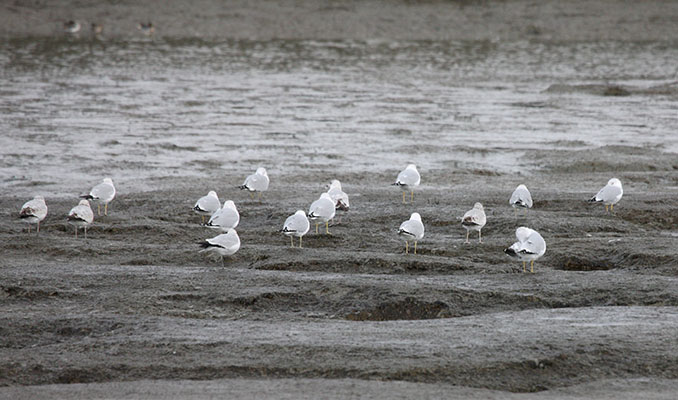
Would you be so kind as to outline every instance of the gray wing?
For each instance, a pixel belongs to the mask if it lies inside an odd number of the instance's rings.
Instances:
[[[546,247],[545,241],[541,235],[537,232],[533,231],[521,245],[521,250],[531,254],[543,255],[545,253]]]
[[[334,203],[330,200],[324,199],[319,199],[312,203],[309,212],[309,216],[314,215],[312,216],[319,217],[325,219],[330,219],[334,217],[336,211]]]
[[[467,226],[478,226],[483,227],[486,223],[486,218],[485,213],[477,209],[473,209],[464,214],[462,221],[462,225]]]
[[[515,190],[512,195],[510,199],[510,205],[516,204],[523,205],[529,208],[532,208],[533,203],[530,192],[524,188],[520,187]]]
[[[420,177],[419,173],[411,169],[406,169],[401,171],[398,176],[396,182],[402,185],[419,185]]]
[[[194,208],[197,211],[202,211],[206,212],[213,213],[217,211],[222,207],[218,199],[211,196],[205,196],[200,198],[196,204]]]
[[[223,208],[219,210],[212,216],[207,224],[209,226],[219,227],[231,229],[236,227],[239,223],[239,213],[231,208]]]
[[[207,239],[209,243],[223,247],[227,249],[231,249],[234,247],[239,246],[240,242],[239,236],[237,234],[235,230],[232,230],[228,233],[219,235],[215,238]]]
[[[310,224],[308,220],[305,216],[295,214],[287,218],[284,225],[284,231],[305,234],[310,228]]]
[[[115,195],[115,190],[113,186],[107,183],[101,183],[92,188],[90,192],[90,196],[96,200],[100,200],[106,202],[112,201]]]
[[[335,203],[336,208],[348,209],[350,207],[349,202],[349,198],[347,194],[342,190],[337,188],[333,188],[328,192]]]
[[[45,217],[47,213],[47,208],[45,202],[38,200],[34,199],[25,203],[20,211],[20,215],[24,215],[28,216],[30,215],[35,217],[41,219]]]
[[[80,219],[90,224],[93,220],[93,213],[90,207],[86,207],[82,205],[77,205],[79,206],[74,207],[68,215],[76,218]]]
[[[419,221],[415,220],[409,220],[402,223],[399,229],[399,234],[419,240],[419,239],[423,238],[424,232],[424,228],[423,224]]]
[[[267,176],[256,174],[254,174],[247,177],[244,184],[246,186],[251,190],[258,191],[267,191],[269,184],[269,179]]]
[[[606,186],[601,189],[595,197],[595,201],[601,201],[605,202],[608,201],[612,201],[622,193],[620,188],[616,186]]]

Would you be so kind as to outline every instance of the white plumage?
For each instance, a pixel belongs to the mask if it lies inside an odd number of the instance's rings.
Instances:
[[[310,224],[305,212],[302,210],[298,210],[296,213],[290,216],[286,219],[282,230],[281,231],[284,235],[290,236],[291,242],[291,246],[294,247],[293,237],[299,237],[299,247],[302,248],[302,238],[310,229]]]
[[[83,226],[85,234],[85,239],[87,236],[87,227],[93,222],[94,216],[92,209],[91,209],[89,201],[85,199],[82,199],[77,206],[73,207],[70,211],[67,218],[68,223],[75,227],[75,236],[77,239],[78,228]]]
[[[395,182],[393,185],[401,187],[403,191],[403,203],[405,203],[405,194],[408,189],[411,193],[411,203],[413,200],[413,189],[420,184],[420,175],[415,164],[409,164],[404,170],[399,173]]]
[[[98,207],[98,215],[101,215],[100,205],[104,204],[105,207],[104,214],[107,215],[107,208],[108,204],[115,198],[116,192],[115,186],[113,184],[112,179],[107,177],[103,179],[102,183],[95,186],[91,189],[88,195],[79,196],[85,200],[90,200],[96,203]]]
[[[241,242],[235,229],[228,230],[228,232],[206,240],[200,243],[202,250],[200,251],[215,254],[220,257],[223,265],[223,257],[235,254],[239,250]]]
[[[511,196],[509,202],[514,209],[521,208],[527,209],[532,208],[533,202],[531,194],[527,188],[524,184],[520,184],[514,191]]]
[[[416,213],[412,213],[409,220],[403,222],[400,226],[398,230],[398,235],[405,240],[406,246],[406,253],[410,252],[409,251],[409,241],[414,241],[414,254],[416,254],[416,250],[417,242],[423,238],[424,234],[424,226],[420,214],[415,212]]]
[[[316,223],[316,233],[318,233],[318,225],[324,222],[326,225],[326,233],[330,234],[328,226],[328,221],[334,217],[336,212],[335,206],[334,202],[328,193],[323,193],[318,200],[314,201],[311,205],[309,209],[308,218]]]
[[[544,239],[538,232],[526,227],[519,227],[516,231],[516,242],[504,251],[510,257],[523,261],[523,267],[524,273],[526,268],[525,265],[527,261],[531,261],[531,272],[535,272],[533,270],[534,261],[544,255],[546,250],[546,244]]]
[[[37,224],[37,234],[40,230],[40,222],[45,219],[48,209],[43,196],[37,195],[31,200],[25,203],[22,207],[19,215],[21,220],[29,224],[28,229],[30,233],[30,224]]]
[[[483,207],[481,203],[477,202],[472,209],[465,213],[462,219],[462,226],[467,230],[466,241],[465,243],[469,243],[469,235],[470,231],[475,230],[479,231],[479,243],[482,243],[481,234],[481,229],[485,226],[486,222],[486,215]]]
[[[341,184],[339,180],[333,180],[330,185],[328,192],[327,192],[335,203],[335,208],[339,210],[348,211],[350,207],[348,194],[343,191]]]
[[[207,227],[220,229],[226,232],[230,229],[234,229],[238,226],[240,218],[239,213],[233,201],[231,200],[227,200],[222,207],[213,214],[206,225]]]
[[[254,174],[248,176],[245,180],[243,184],[238,187],[242,190],[248,190],[250,193],[255,192],[259,192],[259,196],[261,196],[261,192],[267,191],[270,181],[265,168],[261,167],[256,170]]]
[[[194,205],[193,210],[197,213],[202,216],[203,223],[206,216],[210,216],[214,213],[221,208],[221,203],[215,191],[210,191],[207,195],[200,198]]]
[[[607,185],[600,190],[596,195],[589,200],[589,202],[602,202],[605,206],[606,210],[608,210],[608,205],[612,211],[615,204],[617,204],[621,199],[623,195],[623,189],[622,184],[620,180],[616,178],[613,178],[608,181]]]

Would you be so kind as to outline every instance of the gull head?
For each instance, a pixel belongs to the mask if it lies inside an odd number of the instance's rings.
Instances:
[[[261,167],[256,170],[256,174],[263,175],[263,176],[267,176],[267,172],[265,168]]]
[[[109,177],[107,177],[102,180],[104,181],[102,182],[107,183],[112,185],[113,183],[111,178]]]
[[[417,170],[417,168],[415,164],[408,164],[408,167],[407,165],[406,169],[410,169]]]
[[[622,184],[620,180],[616,178],[613,178],[608,181],[607,185],[611,186],[622,187]]]
[[[410,220],[416,220],[421,222],[421,217],[419,213],[416,212],[411,214]]]
[[[217,194],[216,192],[212,190],[213,191],[209,191],[208,196],[209,196],[213,197],[218,198]]]
[[[41,195],[35,195],[34,198],[36,200],[40,200],[44,202],[44,197]]]
[[[484,210],[483,206],[480,202],[476,202],[478,203],[475,203],[473,208],[476,209],[480,210]]]
[[[306,214],[304,210],[297,210],[295,213],[295,215],[300,215],[306,217]]]
[[[524,184],[520,184],[517,188],[518,189],[523,189],[527,190],[527,188]]]
[[[332,180],[330,184],[329,189],[333,189],[336,188],[341,189],[341,185],[340,181],[335,179],[336,180]]]
[[[84,199],[83,199],[79,201],[78,205],[84,205],[88,207],[90,206],[90,204],[88,200]]]
[[[237,210],[236,209],[235,203],[231,200],[228,200],[224,202],[223,208],[229,208],[233,210]]]

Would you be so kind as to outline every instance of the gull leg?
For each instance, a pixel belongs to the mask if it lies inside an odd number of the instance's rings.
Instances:
[[[318,234],[318,225],[320,224],[316,223],[315,225],[316,229],[314,230],[316,230],[316,234]]]
[[[75,230],[75,237],[77,240],[78,229],[76,225]]]
[[[260,204],[262,201],[262,193],[260,192],[258,192],[258,196]]]
[[[291,243],[291,247],[294,247],[293,241],[293,237],[291,236],[290,235]]]
[[[84,236],[86,240],[87,238],[87,228],[85,225],[84,230]]]
[[[28,233],[32,232],[31,231],[31,226],[32,225],[28,224]]]
[[[98,209],[98,213],[99,217],[101,214],[100,205],[99,202],[97,205]]]
[[[529,212],[529,209],[527,208],[525,208],[525,213],[524,215],[526,218]]]
[[[608,207],[608,205],[605,205],[606,212],[609,212]]]
[[[534,265],[534,260],[531,260],[531,265],[530,263],[531,267],[531,273],[534,273],[533,267]]]
[[[330,231],[329,233],[329,227],[328,229],[329,223],[330,222],[326,221],[326,234],[331,235]]]
[[[108,203],[105,204],[105,209],[104,213],[107,217],[107,207]]]
[[[526,270],[526,263],[527,262],[523,261],[523,271],[525,274]]]
[[[221,256],[221,263],[222,267],[225,267],[224,262],[224,258],[225,257]]]
[[[514,207],[513,206],[514,212],[514,217],[517,218],[517,209]]]
[[[300,235],[299,240],[299,248],[302,248],[302,238]]]
[[[614,205],[612,203],[610,206],[610,211],[614,211],[613,210]]]
[[[468,229],[467,231],[466,239],[465,243],[468,244],[469,242],[469,235],[470,231]]]
[[[414,254],[417,254],[417,241],[414,241]]]
[[[413,190],[411,190],[411,203],[413,203]]]
[[[203,215],[201,215],[202,220],[202,224],[206,223],[205,222],[205,216]]]
[[[40,229],[40,221],[38,221],[37,226],[37,232],[39,235]]]
[[[403,200],[402,198],[402,203],[405,204],[405,193],[403,190],[402,194]]]
[[[249,195],[251,199],[254,199],[254,197],[252,193],[253,192],[249,192]]]
[[[406,254],[410,253],[409,252],[409,245],[407,240],[406,242]]]
[[[479,243],[482,243],[481,236],[481,230],[479,230]]]

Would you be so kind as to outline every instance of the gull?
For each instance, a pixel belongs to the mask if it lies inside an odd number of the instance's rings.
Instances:
[[[232,200],[228,200],[224,202],[223,207],[216,211],[211,217],[205,226],[212,228],[218,228],[227,233],[231,229],[236,228],[239,223],[240,217],[236,207]]]
[[[43,196],[37,195],[31,200],[25,203],[21,208],[19,216],[21,220],[29,224],[28,229],[29,234],[30,232],[30,224],[37,224],[37,234],[39,234],[40,226],[40,222],[45,219],[48,209],[44,200]]]
[[[347,212],[349,211],[349,196],[342,189],[340,181],[335,179],[331,183],[329,188],[328,193],[335,204],[335,209]]]
[[[107,177],[103,179],[102,183],[99,184],[93,187],[88,195],[81,195],[80,198],[93,201],[97,203],[98,213],[99,217],[101,214],[100,206],[102,202],[105,206],[104,214],[107,215],[107,209],[108,203],[114,199],[116,194],[116,190],[111,179]]]
[[[309,209],[308,218],[315,222],[316,228],[316,234],[318,234],[318,224],[324,222],[326,225],[326,233],[330,234],[328,226],[328,221],[334,217],[336,211],[334,202],[328,193],[322,193],[319,199],[312,203]]]
[[[302,210],[298,210],[297,212],[286,219],[283,228],[280,232],[290,237],[291,243],[291,247],[294,247],[293,235],[299,238],[299,248],[302,248],[302,238],[310,229],[310,224],[307,217],[305,212]]]
[[[405,203],[405,195],[406,191],[410,190],[411,194],[411,202],[413,202],[413,188],[420,184],[420,175],[416,168],[415,164],[409,164],[404,170],[399,173],[395,183],[391,184],[396,186],[400,186],[403,191],[402,193],[403,197],[403,203]]]
[[[477,230],[479,233],[479,243],[482,243],[481,236],[481,229],[485,226],[486,222],[486,215],[484,211],[483,207],[481,203],[477,202],[472,209],[465,213],[462,219],[462,225],[467,231],[466,239],[465,243],[469,243],[469,234],[471,230]]]
[[[64,32],[74,34],[79,32],[81,28],[81,24],[80,23],[76,21],[70,20],[71,21],[64,22],[63,27]]]
[[[531,266],[530,271],[533,272],[534,261],[544,255],[546,248],[546,244],[542,236],[538,232],[526,227],[519,227],[516,231],[517,242],[516,242],[504,251],[510,257],[523,261],[523,272],[526,272],[526,262],[529,261]]]
[[[82,199],[77,206],[71,209],[68,215],[67,219],[68,223],[75,226],[75,236],[77,239],[78,227],[84,227],[85,237],[87,239],[87,226],[93,222],[94,216],[88,200]]]
[[[150,36],[154,34],[155,30],[155,28],[151,22],[150,21],[146,23],[140,23],[137,25],[137,29],[141,31],[145,36]]]
[[[608,181],[607,185],[600,190],[596,195],[589,200],[589,202],[602,202],[605,206],[606,211],[608,211],[608,205],[609,207],[609,211],[613,211],[613,206],[619,202],[623,195],[623,191],[622,184],[620,180],[616,178],[613,178]]]
[[[210,191],[207,195],[200,198],[194,205],[193,210],[197,213],[202,216],[202,222],[204,223],[206,215],[210,216],[220,209],[221,205],[220,201],[215,191]]]
[[[241,190],[248,190],[252,199],[253,197],[253,192],[259,192],[259,198],[261,201],[262,192],[267,190],[269,186],[269,178],[266,169],[260,166],[255,173],[247,177],[242,185],[238,186]]]
[[[524,184],[520,184],[514,191],[511,196],[509,202],[514,209],[514,214],[518,215],[517,214],[517,208],[521,208],[525,209],[527,215],[527,210],[532,207],[533,203],[531,195],[528,189]]]
[[[400,226],[398,230],[398,235],[402,237],[406,243],[406,254],[409,253],[409,241],[412,240],[414,241],[414,254],[418,253],[417,252],[417,242],[423,238],[424,234],[424,226],[422,222],[420,214],[415,212],[416,213],[412,213],[409,220],[403,222]]]
[[[232,229],[227,232],[199,243],[202,249],[201,252],[206,252],[214,254],[221,258],[222,266],[224,265],[224,256],[228,256],[237,252],[240,247],[240,239],[235,229]]]

